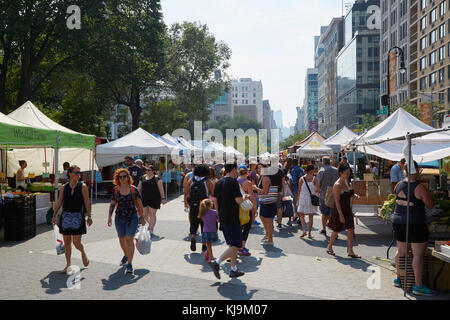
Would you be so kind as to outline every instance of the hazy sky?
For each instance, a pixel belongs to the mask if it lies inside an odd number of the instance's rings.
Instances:
[[[263,85],[263,98],[269,100],[273,110],[283,110],[283,126],[294,126],[296,119],[296,106],[301,106],[304,98],[304,80],[307,67],[313,67],[314,35],[319,35],[320,26],[329,24],[333,17],[342,16],[342,0],[184,0],[161,0],[165,22],[170,25],[174,22],[195,21],[208,25],[210,32],[214,34],[217,40],[225,42],[232,50],[231,66],[227,71],[232,78],[241,78],[250,77],[254,80],[261,80]]]

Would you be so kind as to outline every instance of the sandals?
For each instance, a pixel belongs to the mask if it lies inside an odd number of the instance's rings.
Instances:
[[[307,234],[308,233],[304,233],[299,237],[301,238],[305,237]]]
[[[335,252],[332,250],[327,250],[327,252],[326,250],[327,254],[334,256],[335,256]]]
[[[60,274],[67,274],[67,271],[70,266],[66,266],[63,270],[60,271]]]
[[[88,266],[90,262],[86,255],[82,255],[83,266],[84,265],[86,267]]]
[[[349,254],[348,256],[352,258],[361,258],[361,256],[355,254],[351,255]]]
[[[313,236],[311,235],[308,236],[309,239],[313,239]]]

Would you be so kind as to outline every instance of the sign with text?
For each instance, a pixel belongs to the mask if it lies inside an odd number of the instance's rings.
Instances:
[[[420,106],[420,120],[426,124],[431,126],[431,103],[429,102],[422,102]]]
[[[389,80],[390,92],[395,92],[396,88],[397,67],[397,56],[395,51],[393,51],[390,53],[389,60],[389,76],[390,74]]]

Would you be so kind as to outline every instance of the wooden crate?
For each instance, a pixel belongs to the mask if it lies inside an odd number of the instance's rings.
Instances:
[[[367,204],[370,205],[383,205],[384,201],[381,197],[377,196],[373,197],[367,197]]]
[[[380,179],[380,196],[385,199],[390,193],[391,195],[391,184],[389,179]]]
[[[445,266],[438,278],[437,277],[436,286],[434,286],[434,281],[436,276],[439,272],[443,265],[443,261],[431,255],[431,250],[427,249],[424,259],[424,283],[430,288],[434,290],[450,290],[450,264],[445,262]]]

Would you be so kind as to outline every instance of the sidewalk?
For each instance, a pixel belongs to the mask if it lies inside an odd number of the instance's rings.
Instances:
[[[123,254],[120,248],[114,227],[108,228],[106,224],[109,202],[93,204],[93,225],[82,239],[91,264],[81,270],[81,289],[68,290],[66,282],[69,276],[57,273],[66,266],[64,256],[56,256],[52,228],[45,225],[39,226],[37,236],[29,241],[18,243],[0,243],[0,275],[0,299],[176,299],[200,300],[221,299],[292,299],[296,300],[311,299],[404,299],[402,290],[392,286],[394,268],[386,262],[379,259],[386,259],[386,250],[392,236],[391,226],[376,218],[361,218],[360,225],[356,227],[355,252],[361,255],[364,259],[353,259],[346,256],[346,234],[340,234],[336,244],[334,257],[327,254],[325,237],[318,232],[321,228],[320,216],[314,219],[313,239],[299,239],[298,225],[286,227],[279,231],[275,228],[274,247],[262,247],[259,243],[264,233],[262,227],[252,228],[247,245],[253,256],[238,259],[238,268],[245,272],[245,276],[235,279],[229,278],[230,265],[226,262],[221,265],[221,280],[216,279],[201,255],[201,244],[197,242],[197,252],[191,252],[186,238],[189,230],[187,214],[183,209],[182,196],[171,201],[159,211],[155,232],[160,238],[154,241],[150,255],[142,256],[136,253],[133,263],[135,275],[125,275],[119,264]],[[381,290],[371,290],[367,288],[367,280],[371,274],[366,271],[369,266],[379,266]],[[219,232],[220,243],[213,246],[214,255],[218,256],[227,248],[223,241],[223,234]],[[73,247],[72,263],[82,267],[80,253]],[[434,297],[434,299],[450,299],[448,295]],[[391,251],[391,258],[395,253],[395,247]],[[407,299],[416,299],[412,295]]]

